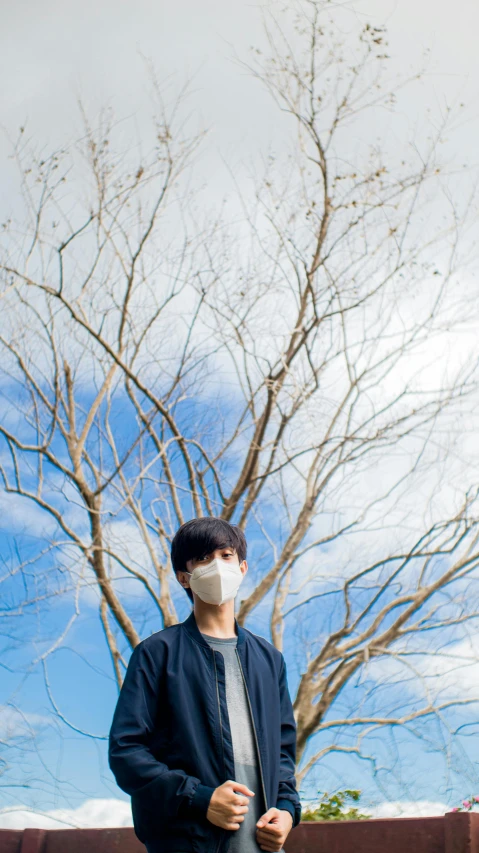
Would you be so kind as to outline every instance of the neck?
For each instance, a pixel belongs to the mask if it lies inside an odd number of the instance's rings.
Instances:
[[[216,637],[226,639],[236,636],[234,618],[234,598],[220,605],[214,605],[204,602],[194,593],[194,613],[197,626],[200,632]]]

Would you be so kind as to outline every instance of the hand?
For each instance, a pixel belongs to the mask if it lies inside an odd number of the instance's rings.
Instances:
[[[206,816],[211,823],[224,829],[231,829],[235,830],[239,829],[241,824],[244,820],[244,814],[248,812],[248,796],[255,796],[254,792],[249,789],[245,784],[237,783],[233,780],[228,780],[220,786],[216,788],[211,797]],[[242,794],[234,793],[239,790]]]
[[[291,813],[287,810],[282,810],[272,807],[266,813],[261,816],[256,825],[256,840],[261,849],[267,851],[280,851],[293,825],[293,819]]]

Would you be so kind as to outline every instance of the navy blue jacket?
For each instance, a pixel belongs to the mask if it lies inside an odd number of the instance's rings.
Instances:
[[[212,649],[199,631],[193,610],[185,621],[157,632],[141,642],[133,651],[115,711],[109,737],[109,764],[120,788],[131,796],[135,832],[141,842],[155,842],[155,849],[163,851],[191,851],[195,853],[226,853],[231,835],[238,830],[226,830],[211,823],[206,816],[210,800],[215,788],[235,776],[232,738],[227,709],[224,659],[222,653]],[[240,626],[235,618],[235,629],[238,637],[236,650],[243,672],[253,718],[260,763],[262,786],[267,809],[274,807],[290,810],[295,828],[301,817],[301,807],[295,781],[296,726],[287,683],[284,655],[265,639]]]

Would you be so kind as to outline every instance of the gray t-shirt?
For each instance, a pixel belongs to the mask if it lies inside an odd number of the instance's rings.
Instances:
[[[255,739],[243,677],[236,653],[237,637],[227,638],[218,638],[202,633],[203,637],[214,650],[224,655],[227,706],[232,738],[235,769],[235,781],[246,785],[256,796],[248,798],[248,812],[243,815],[244,819],[231,836],[227,853],[264,853],[256,840],[256,823],[265,810]]]

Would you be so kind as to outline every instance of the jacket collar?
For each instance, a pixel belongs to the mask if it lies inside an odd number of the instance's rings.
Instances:
[[[191,613],[186,620],[181,623],[183,627],[195,641],[204,646],[210,648],[208,643],[203,637],[197,625],[194,610],[192,610]],[[246,634],[245,630],[239,625],[235,617],[234,621],[235,625],[235,630],[238,638],[237,641],[237,645],[240,646],[245,642]]]

